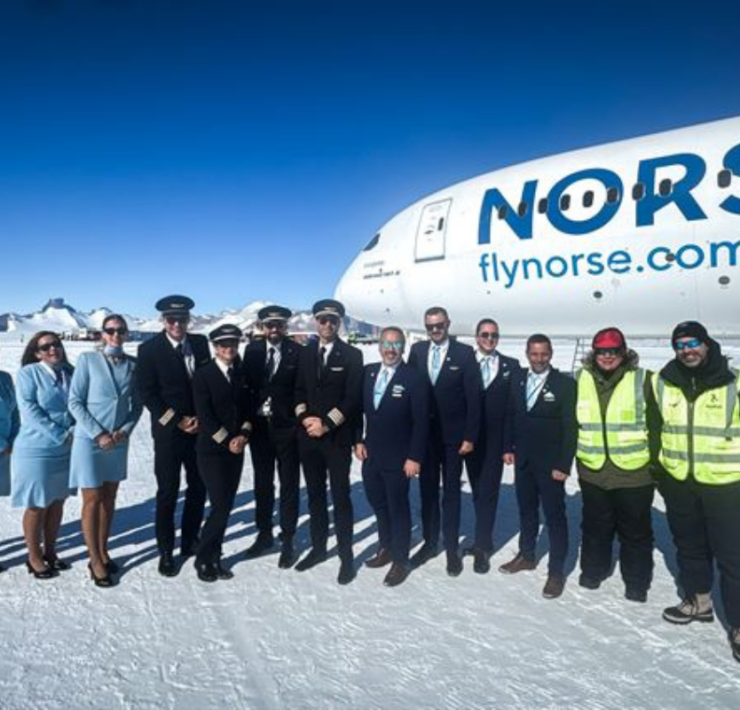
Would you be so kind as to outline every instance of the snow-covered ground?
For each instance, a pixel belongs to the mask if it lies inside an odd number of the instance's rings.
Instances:
[[[547,560],[534,572],[506,577],[495,570],[516,552],[517,517],[511,472],[506,472],[496,533],[497,550],[490,575],[475,575],[468,558],[461,578],[447,577],[443,555],[412,574],[405,584],[392,590],[381,586],[385,570],[362,569],[348,588],[336,585],[337,558],[306,573],[278,569],[276,553],[252,562],[242,556],[254,536],[251,468],[248,459],[224,551],[236,578],[211,585],[198,582],[190,563],[172,580],[157,575],[153,520],[152,447],[146,417],[133,434],[129,480],[122,484],[111,550],[124,569],[117,588],[97,589],[86,576],[85,552],[79,526],[79,499],[68,501],[59,551],[74,567],[52,581],[37,581],[25,572],[20,512],[0,500],[0,560],[9,570],[0,576],[0,709],[169,708],[200,710],[234,708],[594,708],[729,708],[740,708],[740,666],[732,659],[721,623],[678,628],[661,621],[661,608],[676,601],[674,554],[660,499],[655,502],[656,574],[647,605],[625,601],[618,571],[596,592],[579,589],[574,571],[561,599],[549,602],[541,597]],[[355,465],[352,480],[357,525],[355,550],[360,563],[373,553],[377,531]],[[568,484],[572,545],[568,568],[576,570],[581,501],[575,480]],[[7,336],[0,341],[0,368],[16,372],[22,345]],[[465,489],[463,531],[472,531],[471,499]],[[654,367],[671,355],[664,342],[651,350]],[[568,370],[573,350],[556,343],[556,355]],[[308,547],[307,518],[303,515],[298,535],[300,548]],[[510,354],[521,355],[522,342],[501,347]],[[72,359],[90,344],[69,344]]]

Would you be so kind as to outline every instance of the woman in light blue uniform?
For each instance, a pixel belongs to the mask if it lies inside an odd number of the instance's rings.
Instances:
[[[19,431],[20,423],[14,387],[11,376],[6,372],[0,370],[0,496],[10,496],[10,458],[14,441]],[[4,571],[4,567],[0,566],[0,572]]]
[[[81,354],[78,359],[70,390],[69,408],[77,423],[72,447],[70,480],[72,485],[82,489],[82,528],[88,550],[90,575],[97,586],[108,587],[114,585],[112,576],[119,568],[108,554],[108,543],[119,483],[127,477],[128,439],[142,412],[142,405],[134,383],[135,359],[125,354],[123,348],[128,331],[125,319],[116,313],[104,318],[102,329],[103,348],[99,351]]]
[[[27,568],[36,578],[45,579],[56,576],[59,570],[67,569],[69,565],[56,556],[56,543],[63,514],[64,501],[73,492],[69,483],[69,468],[72,434],[74,421],[67,408],[68,392],[73,371],[58,335],[49,331],[40,331],[29,340],[21,360],[22,367],[16,378],[17,400],[21,418],[21,427],[14,443],[11,461],[11,502],[13,507],[26,509],[23,516],[23,530],[28,552]]]

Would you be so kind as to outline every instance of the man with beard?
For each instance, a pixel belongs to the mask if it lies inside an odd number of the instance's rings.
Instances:
[[[684,598],[679,604],[665,609],[662,617],[670,623],[684,625],[694,621],[711,622],[714,618],[711,597],[715,559],[719,567],[721,597],[730,631],[729,638],[734,658],[740,662],[740,405],[738,401],[739,372],[730,367],[717,342],[712,339],[703,325],[693,320],[677,324],[671,336],[676,357],[663,368],[655,379],[654,390],[660,422],[653,433],[660,436],[660,462],[659,489],[665,500],[667,517],[677,550],[680,583]]]

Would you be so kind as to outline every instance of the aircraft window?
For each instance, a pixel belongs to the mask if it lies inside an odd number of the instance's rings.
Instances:
[[[727,276],[720,276],[718,280],[720,285],[725,286],[729,284],[731,279]]]
[[[730,186],[732,173],[729,169],[724,169],[719,172],[717,181],[719,188],[726,188]]]
[[[539,200],[538,207],[538,213],[543,214],[547,212],[548,204],[548,199],[546,198],[542,198]]]
[[[637,201],[643,199],[645,195],[645,185],[641,183],[638,183],[634,185],[632,192],[632,198]]]
[[[373,249],[378,243],[380,239],[380,233],[377,233],[368,243],[363,250],[364,251],[369,251]]]
[[[442,231],[443,230],[444,222],[445,221],[444,218],[440,218],[438,222],[438,231]]]
[[[610,187],[607,191],[607,203],[611,204],[616,203],[619,199],[620,194],[618,187]]]
[[[659,183],[659,194],[664,197],[670,195],[672,188],[672,182],[668,177]]]
[[[603,296],[603,294],[602,292],[597,290],[593,292],[593,296],[596,300],[600,300]]]
[[[525,216],[527,212],[528,208],[528,206],[526,202],[521,202],[518,207],[517,212],[517,214],[521,217]]]
[[[593,191],[589,190],[584,193],[583,198],[583,206],[588,208],[592,206],[594,201],[594,195]]]
[[[571,199],[569,195],[565,194],[560,199],[559,207],[562,212],[564,212],[568,210],[570,206]]]
[[[507,205],[501,205],[498,209],[498,218],[501,220],[505,219],[508,210],[507,209]]]

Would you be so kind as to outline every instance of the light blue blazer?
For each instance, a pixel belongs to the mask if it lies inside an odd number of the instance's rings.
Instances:
[[[0,496],[6,496],[10,494],[10,455],[4,451],[11,448],[19,430],[20,421],[12,378],[8,373],[0,371]]]
[[[69,450],[65,445],[73,431],[74,420],[67,407],[67,395],[63,388],[55,382],[54,376],[40,362],[22,367],[16,377],[16,392],[22,423],[19,433],[14,443],[14,451],[26,449],[43,450],[45,454],[51,456],[68,454]],[[69,366],[64,370],[68,381],[72,375],[73,368]]]
[[[79,355],[70,389],[68,406],[77,423],[74,436],[93,440],[101,434],[121,429],[129,436],[142,414],[142,404],[134,381],[135,359],[127,356],[125,363],[127,369],[119,379],[115,377],[108,362],[102,352],[90,352]]]

